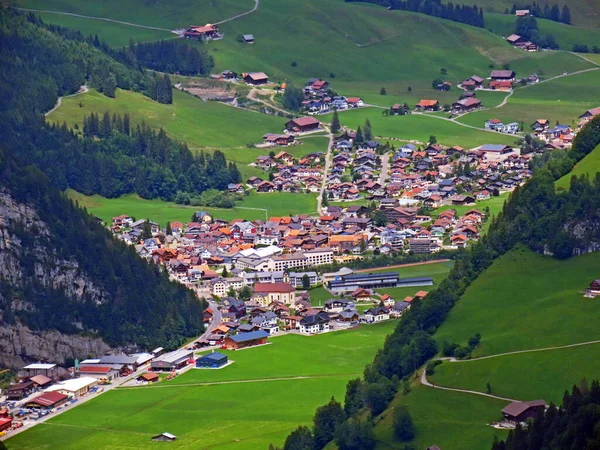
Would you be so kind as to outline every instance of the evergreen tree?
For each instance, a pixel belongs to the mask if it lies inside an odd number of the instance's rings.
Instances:
[[[152,231],[150,222],[147,220],[145,220],[142,226],[141,238],[143,239],[143,240],[152,238]]]
[[[346,418],[340,403],[338,402],[332,397],[329,403],[318,408],[313,419],[314,447],[315,450],[321,450],[334,438],[335,430]]]
[[[167,222],[166,226],[166,230],[165,231],[166,235],[170,235],[169,236],[173,234],[172,231],[171,225],[170,222]]]
[[[304,426],[300,426],[290,434],[286,439],[283,449],[286,450],[313,450],[314,442],[313,436],[311,431],[308,427]]]
[[[351,417],[355,415],[364,405],[363,384],[360,378],[356,378],[349,381],[346,387],[346,392],[344,404],[344,410],[347,417]]]
[[[108,97],[114,98],[115,96],[115,92],[117,85],[116,79],[115,78],[113,74],[109,75],[103,85],[103,93]]]
[[[227,278],[229,276],[229,272],[228,272],[226,267],[224,265],[223,268],[221,275],[223,278]]]
[[[327,196],[326,191],[323,191],[321,198],[322,201],[321,202],[322,207],[326,208],[329,204],[329,201]]]
[[[352,418],[340,424],[335,434],[335,441],[339,450],[371,450],[375,448],[377,442],[375,436],[373,423],[367,420],[362,420],[358,418]]]
[[[571,25],[571,15],[570,10],[567,4],[565,4],[562,9],[562,12],[560,20],[563,23]]]
[[[290,83],[288,83],[283,96],[283,107],[288,110],[296,112],[300,109],[303,98],[303,93],[301,89]]]
[[[387,91],[385,87],[382,87],[380,90],[380,95],[387,95]]]
[[[332,118],[331,127],[331,131],[334,135],[338,133],[340,131],[341,127],[337,110],[335,110]]]
[[[550,16],[549,19],[553,21],[560,21],[560,12],[559,8],[557,4],[554,4],[551,8],[550,12]]]
[[[412,440],[414,438],[415,434],[414,426],[411,415],[406,407],[402,405],[399,405],[394,408],[393,415],[393,424],[394,432],[396,436],[400,441],[405,442]]]
[[[129,136],[130,134],[130,117],[128,113],[125,113],[123,117],[123,133]]]
[[[373,135],[372,131],[371,124],[368,118],[367,118],[365,122],[364,129],[363,134],[364,132],[364,140],[366,141],[370,141],[373,139]]]
[[[163,79],[165,94],[164,102],[162,103],[168,104],[172,104],[173,101],[172,86],[171,80],[168,74],[165,74],[165,75]]]
[[[302,283],[303,289],[307,290],[310,289],[311,285],[310,279],[308,275],[306,274],[304,274],[302,278]]]
[[[101,121],[98,135],[102,138],[108,138],[111,134],[112,129],[111,126],[111,120],[110,115],[107,110],[103,115],[102,121]]]
[[[359,126],[356,132],[356,135],[354,141],[355,144],[361,144],[365,142],[365,141],[361,127]]]

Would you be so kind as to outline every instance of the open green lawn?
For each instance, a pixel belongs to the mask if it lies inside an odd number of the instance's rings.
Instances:
[[[390,294],[396,301],[401,301],[408,296],[412,296],[417,292],[422,290],[428,292],[433,289],[435,289],[446,276],[454,265],[453,261],[444,262],[399,268],[374,270],[372,272],[374,273],[383,271],[388,272],[397,272],[401,278],[424,277],[432,277],[435,285],[431,286],[410,287],[390,288],[378,289],[379,294]]]
[[[430,380],[436,384],[486,392],[486,383],[490,383],[493,394],[519,400],[531,400],[540,398],[559,404],[565,391],[585,378],[590,381],[598,378],[600,367],[600,343],[592,345],[540,352],[517,354],[488,359],[454,363],[446,362],[436,368],[436,372]]]
[[[48,116],[48,121],[61,123],[66,122],[69,127],[77,124],[81,129],[83,117],[93,112],[101,115],[106,111],[120,114],[129,113],[134,124],[144,122],[154,128],[163,128],[170,137],[188,144],[191,149],[242,147],[249,143],[260,143],[265,132],[281,132],[284,127],[285,119],[234,108],[218,102],[204,102],[188,94],[175,90],[173,91],[173,105],[160,104],[140,94],[129,91],[117,90],[116,99],[109,98],[92,90],[85,94],[63,99],[61,107]]]
[[[495,143],[514,144],[515,136],[508,136],[496,133],[464,127],[460,125],[446,120],[442,120],[427,114],[414,114],[402,116],[383,116],[380,108],[363,108],[345,111],[339,115],[341,124],[355,129],[359,126],[364,126],[365,120],[369,119],[372,125],[373,133],[384,138],[396,138],[406,140],[417,140],[421,142],[428,142],[430,136],[435,135],[439,143],[450,145],[459,145],[469,149],[487,143]],[[326,115],[324,120],[330,120],[331,115]]]
[[[592,280],[598,278],[598,269],[600,262],[600,253],[592,253],[562,261],[542,256],[524,248],[517,248],[498,259],[493,265],[473,282],[452,310],[444,323],[438,330],[435,336],[440,345],[445,339],[465,346],[469,337],[476,333],[482,333],[481,345],[474,352],[475,357],[520,350],[525,350],[577,343],[598,339],[597,323],[600,318],[600,299],[583,298],[582,292]]]
[[[145,449],[158,445],[149,441],[152,435],[167,431],[177,436],[177,441],[168,446],[179,449],[266,449],[270,443],[281,446],[287,434],[300,424],[310,424],[316,407],[327,402],[332,397],[343,398],[347,380],[362,373],[365,364],[370,361],[388,333],[394,328],[396,322],[392,322],[314,337],[284,336],[271,339],[271,344],[263,347],[230,353],[235,363],[221,370],[192,370],[170,382],[164,382],[152,387],[117,389],[11,439],[7,444],[11,450],[22,449],[69,449],[110,448]],[[244,382],[198,386],[183,386],[176,383],[195,383],[209,380],[249,380],[258,378],[266,380],[249,383]],[[271,381],[267,378],[304,375],[310,378]]]
[[[558,189],[569,189],[571,177],[575,175],[579,177],[586,174],[590,179],[594,179],[596,173],[600,172],[600,146],[598,146],[575,165],[571,172],[556,181],[556,185]]]
[[[557,121],[564,124],[577,125],[578,117],[587,110],[600,105],[600,86],[598,82],[600,78],[600,71],[592,71],[576,75],[563,77],[535,85],[516,89],[505,106],[487,111],[480,111],[468,114],[457,120],[463,123],[479,127],[483,127],[486,120],[496,117],[506,123],[524,121],[525,130],[529,130],[529,126],[538,118],[549,119],[553,125]]]
[[[437,445],[442,449],[479,450],[491,448],[494,437],[505,438],[508,433],[492,428],[486,424],[501,419],[501,410],[508,404],[502,401],[478,396],[439,390],[416,384],[406,396],[398,394],[391,407],[385,411],[383,420],[376,425],[376,435],[379,442],[376,449],[381,450],[392,448],[403,449],[404,445],[394,438],[392,424],[392,413],[393,407],[399,404],[405,405],[411,414],[414,422],[416,435],[414,440],[409,444],[410,448],[421,450],[433,445]]]
[[[314,306],[323,306],[326,301],[332,298],[336,297],[322,287],[315,287],[309,291],[311,299],[311,304]]]
[[[502,209],[505,202],[509,198],[509,193],[504,193],[496,197],[492,197],[487,200],[476,201],[475,206],[467,206],[445,205],[435,210],[434,215],[450,209],[456,210],[458,215],[461,216],[471,209],[477,209],[485,213],[485,208],[489,208],[489,216],[483,226],[482,230],[486,233],[492,222],[492,218],[498,214]]]
[[[147,218],[164,226],[166,222],[179,221],[185,223],[190,221],[194,212],[199,210],[210,212],[214,217],[229,221],[240,218],[250,220],[265,219],[265,211],[253,209],[252,208],[268,209],[266,217],[314,213],[316,209],[316,194],[302,194],[280,193],[252,194],[248,196],[233,209],[214,208],[199,206],[195,207],[181,205],[156,199],[152,200],[141,199],[138,195],[128,195],[113,199],[104,198],[98,195],[88,196],[72,191],[68,191],[68,196],[84,207],[91,213],[102,219],[105,223],[110,223],[111,218],[123,214],[127,214],[138,219]]]
[[[586,44],[590,49],[594,45],[600,45],[600,33],[597,28],[581,28],[560,23],[549,20],[536,18],[540,35],[543,36],[550,34],[554,36],[561,50],[571,51],[574,44]],[[488,14],[485,19],[487,29],[501,36],[509,36],[515,32],[516,17],[512,15],[496,14]]]

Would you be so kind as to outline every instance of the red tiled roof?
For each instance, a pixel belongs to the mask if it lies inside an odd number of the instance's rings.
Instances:
[[[255,283],[254,288],[254,292],[264,293],[281,292],[292,292],[296,289],[288,283]]]

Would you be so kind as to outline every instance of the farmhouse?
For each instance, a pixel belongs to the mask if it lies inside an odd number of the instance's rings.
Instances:
[[[502,414],[507,421],[518,423],[523,422],[527,419],[535,417],[537,411],[545,409],[547,403],[543,400],[535,400],[533,401],[523,402],[517,401],[511,403],[502,410]]]
[[[510,70],[493,70],[490,75],[491,80],[509,81],[513,81],[516,75],[514,71]]]
[[[267,75],[265,73],[261,72],[250,72],[252,73],[248,73],[242,74],[243,76],[244,81],[248,84],[256,86],[257,85],[262,85],[267,84],[269,79]]]
[[[197,359],[196,360],[196,368],[219,368],[225,366],[228,362],[228,357],[222,353],[216,352],[206,354]]]
[[[325,312],[338,313],[350,307],[354,306],[350,300],[342,299],[330,299],[325,302],[324,307]]]
[[[63,394],[59,392],[46,392],[32,399],[27,401],[24,406],[28,408],[43,409],[51,409],[59,406],[64,403],[68,400],[68,395]]]
[[[269,333],[263,330],[260,330],[247,333],[243,333],[225,338],[224,346],[229,349],[236,350],[249,347],[266,344]]]
[[[512,90],[512,81],[508,80],[495,80],[490,83],[489,86],[490,90],[508,91]]]
[[[415,109],[418,109],[426,111],[435,111],[439,109],[439,101],[435,100],[431,100],[423,99],[420,102],[415,105]]]
[[[586,290],[586,297],[593,297],[600,296],[600,279],[595,279],[597,280],[592,281],[589,286]]]
[[[184,38],[196,40],[213,39],[219,36],[219,29],[217,25],[209,24],[204,25],[206,26],[190,26],[183,34]]]
[[[244,34],[246,35],[242,35],[242,38],[244,43],[253,44],[255,41],[254,35],[252,34]]]
[[[600,107],[596,107],[587,111],[579,117],[580,119],[589,120],[590,120],[597,115],[600,115]]]
[[[514,34],[512,34],[506,38],[506,41],[512,45],[515,46],[518,44],[526,42],[526,39],[518,35]]]
[[[151,364],[151,371],[171,371],[179,369],[183,367],[187,364],[189,360],[193,358],[193,351],[187,350],[178,350],[165,354],[155,359]]]
[[[293,119],[286,123],[286,129],[291,132],[298,133],[308,132],[319,129],[320,125],[320,121],[312,117],[307,116],[301,118]]]
[[[457,112],[466,112],[471,111],[482,106],[481,100],[473,97],[464,98],[460,100],[452,104],[452,109]]]
[[[268,133],[263,136],[265,143],[277,145],[289,145],[294,142],[295,139],[294,136],[287,134],[276,134]]]

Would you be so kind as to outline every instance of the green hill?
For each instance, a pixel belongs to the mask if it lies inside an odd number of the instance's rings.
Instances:
[[[586,175],[592,178],[600,171],[600,146],[598,146],[589,154],[580,161],[579,161],[571,172],[559,179],[556,183],[557,189],[568,189],[570,184],[571,177],[574,175],[579,176]]]

